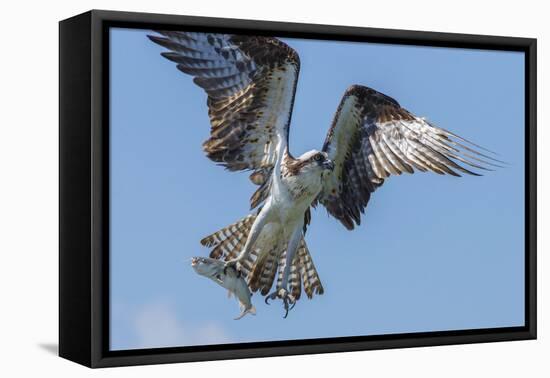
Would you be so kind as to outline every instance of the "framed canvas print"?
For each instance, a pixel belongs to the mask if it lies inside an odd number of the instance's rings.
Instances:
[[[60,356],[91,367],[98,367],[528,339],[536,338],[535,169],[536,43],[534,39],[345,27],[103,11],[92,11],[60,22]]]

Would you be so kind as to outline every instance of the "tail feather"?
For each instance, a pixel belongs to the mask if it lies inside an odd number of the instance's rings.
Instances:
[[[308,298],[311,299],[314,293],[320,295],[324,294],[324,289],[310,254],[306,243],[303,238],[299,247],[297,253],[299,260],[300,274],[302,278],[304,286],[304,290]]]
[[[213,258],[219,259],[223,258],[227,260],[232,253],[236,255],[239,250],[238,247],[242,247],[248,236],[248,233],[256,217],[255,215],[249,215],[240,220],[202,239],[201,244],[207,247],[216,247],[210,252],[210,257]]]
[[[225,240],[231,237],[235,231],[240,230],[238,229],[245,230],[246,228],[248,235],[248,231],[254,222],[256,216],[251,214],[236,222],[213,233],[213,234],[206,237],[201,240],[201,244],[207,247],[214,247],[220,244]]]
[[[261,295],[267,295],[270,291],[277,275],[277,288],[282,287],[282,277],[286,261],[286,252],[283,245],[273,245],[268,252],[255,249],[250,253],[246,260],[239,265],[241,272],[247,279],[248,284],[252,292],[260,291]],[[211,258],[227,260],[233,259],[243,249],[249,234],[250,229],[256,218],[256,215],[248,215],[240,220],[200,240],[202,245],[213,248],[210,254]],[[302,237],[290,269],[288,287],[289,291],[295,298],[299,300],[303,288],[308,298],[312,298],[314,294],[323,295],[324,290],[305,241]]]
[[[260,293],[264,296],[268,294],[273,284],[274,279],[277,272],[277,267],[278,263],[277,258],[278,250],[272,249],[268,254],[263,269],[259,270],[259,285]]]
[[[258,260],[258,250],[252,250],[247,259],[240,263],[238,265],[239,268],[241,273],[250,281],[250,277],[251,273],[256,265],[256,261]],[[241,250],[237,248],[236,252],[237,252]],[[230,258],[233,258],[232,254]],[[236,257],[236,253],[235,254],[234,258],[235,257]],[[249,285],[250,287],[250,282]]]
[[[238,252],[243,248],[246,240],[248,236],[248,231],[241,232],[238,228],[235,233],[231,236],[224,240],[219,244],[211,251],[210,256],[212,258],[229,260],[237,256]]]
[[[290,269],[288,281],[288,291],[297,301],[300,297],[301,291],[301,280],[300,273],[298,265],[299,265],[298,255],[296,254],[291,264]],[[282,282],[283,274],[286,264],[286,250],[280,256],[279,261],[278,272],[277,289],[282,288]]]
[[[251,273],[249,277],[249,281],[248,283],[251,291],[256,292],[262,285],[261,279],[262,273],[266,268],[266,264],[270,255],[273,253],[271,252],[259,254]]]

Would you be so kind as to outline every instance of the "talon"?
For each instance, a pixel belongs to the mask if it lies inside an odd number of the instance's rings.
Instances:
[[[267,305],[270,305],[269,300],[273,300],[277,298],[277,293],[275,292],[272,293],[266,296],[265,300],[264,300]]]
[[[295,307],[296,303],[296,301],[293,301],[290,308],[289,307],[289,311],[293,309]]]
[[[287,295],[285,295],[283,299],[283,302],[285,311],[285,315],[282,317],[285,319],[287,318],[289,311],[289,303],[288,305],[289,300]]]
[[[287,318],[289,311],[293,309],[296,303],[295,298],[285,289],[281,288],[277,290],[266,296],[264,301],[268,305],[270,304],[269,301],[278,298],[282,299],[284,307],[285,313],[283,318]]]

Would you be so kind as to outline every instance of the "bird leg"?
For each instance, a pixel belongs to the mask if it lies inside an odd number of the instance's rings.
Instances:
[[[290,294],[288,290],[288,284],[290,268],[299,245],[300,240],[303,236],[302,231],[302,225],[298,225],[295,229],[290,239],[287,249],[285,259],[285,265],[282,276],[281,285],[280,287],[265,298],[265,303],[269,305],[269,301],[278,298],[282,299],[285,311],[284,319],[287,317],[289,310],[293,309],[296,303],[295,297]]]
[[[260,212],[256,218],[250,229],[249,234],[242,251],[240,251],[236,258],[226,261],[224,267],[224,273],[227,273],[227,268],[233,268],[237,272],[239,272],[238,265],[236,264],[243,262],[249,255],[252,250],[254,244],[258,238],[264,225],[266,224],[267,218],[267,212],[265,207]]]
[[[277,298],[282,299],[285,311],[285,315],[282,317],[285,318],[288,316],[288,312],[293,309],[296,303],[296,299],[284,288],[279,288],[279,289],[270,294],[265,297],[265,303],[269,305],[269,300],[273,300]]]

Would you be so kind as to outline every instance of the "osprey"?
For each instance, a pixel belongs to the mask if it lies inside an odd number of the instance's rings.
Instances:
[[[480,152],[482,148],[451,132],[433,125],[403,108],[394,99],[365,86],[353,85],[346,90],[339,105],[321,151],[309,151],[296,158],[289,150],[289,130],[300,65],[298,53],[277,38],[255,36],[167,31],[158,31],[156,35],[147,36],[154,42],[168,49],[162,56],[176,63],[179,70],[194,77],[193,82],[206,91],[209,117],[211,125],[210,138],[204,142],[203,149],[210,159],[232,171],[251,170],[250,180],[258,187],[250,201],[253,213],[203,239],[202,245],[213,248],[209,257],[224,260],[227,267],[237,268],[245,277],[252,292],[260,291],[268,299],[282,299],[287,314],[300,297],[303,288],[308,298],[325,292],[305,241],[306,230],[310,220],[310,208],[320,203],[350,231],[359,224],[371,195],[389,176],[418,171],[460,176],[459,172],[475,175],[467,166],[483,169],[499,161]],[[277,283],[274,291],[269,294],[276,275]]]

